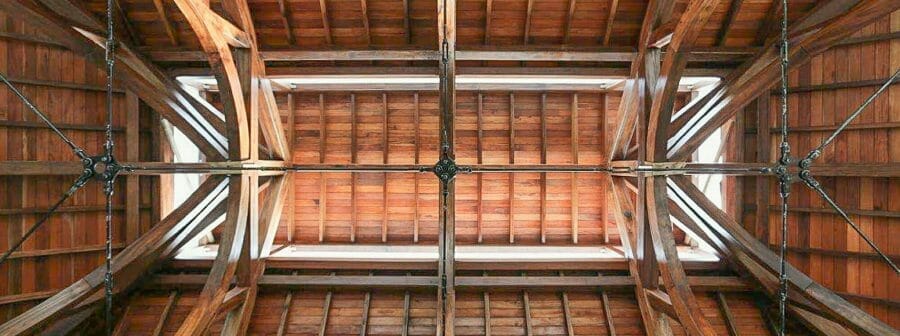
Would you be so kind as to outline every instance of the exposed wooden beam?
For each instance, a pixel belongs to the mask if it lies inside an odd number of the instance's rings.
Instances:
[[[197,299],[197,303],[187,316],[184,321],[178,329],[177,335],[197,335],[204,334],[224,303],[226,295],[230,290],[238,264],[238,259],[244,244],[244,235],[246,234],[250,196],[250,177],[241,175],[229,177],[229,184],[226,219],[222,225],[223,231],[220,238],[217,256],[200,295]]]
[[[277,0],[278,7],[281,18],[282,24],[284,28],[285,32],[285,36],[287,40],[287,45],[291,46],[295,44],[295,40],[292,27],[292,23],[291,9],[286,2],[289,0]]]
[[[515,155],[516,151],[515,138],[515,121],[516,117],[515,110],[515,95],[511,91],[509,94],[509,108],[510,112],[509,119],[509,165],[515,165]],[[515,185],[516,181],[514,173],[509,173],[508,179],[509,195],[509,212],[508,216],[509,236],[509,243],[512,244],[515,240],[515,223],[514,219],[515,191]]]
[[[404,14],[403,18],[406,43],[408,45],[412,44],[413,39],[412,38],[412,31],[410,23],[411,19],[411,16],[409,4],[409,0],[403,0],[402,4],[403,6]]]
[[[579,165],[579,144],[580,140],[579,135],[580,132],[578,106],[578,93],[572,93],[570,116],[571,126],[570,124],[571,132],[570,138],[571,146],[572,164]],[[579,186],[576,172],[570,175],[571,183],[571,200],[570,200],[572,240],[573,244],[578,244],[579,232]],[[604,236],[606,235],[606,222],[602,221]],[[601,211],[606,211],[605,205]],[[603,129],[601,126],[601,133],[603,133]],[[605,117],[600,118],[605,119]]]
[[[729,334],[729,336],[738,336],[739,334],[737,330],[736,323],[733,315],[728,305],[726,298],[722,292],[715,293],[718,307],[721,315],[724,321]]]
[[[523,43],[524,45],[528,45],[530,41],[531,25],[532,21],[533,5],[534,0],[527,0],[526,13],[524,26]]]
[[[483,45],[490,45],[491,31],[491,24],[493,13],[493,0],[487,0],[486,3],[485,15],[484,34],[484,40]]]
[[[325,336],[330,312],[331,308],[332,296],[333,296],[332,291],[329,290],[326,295],[323,306],[323,312],[320,326],[318,336]]]
[[[169,295],[167,302],[154,329],[153,333],[150,335],[156,336],[162,336],[166,326],[170,315],[178,299],[179,291],[172,291]]]
[[[716,45],[720,46],[724,46],[729,33],[731,30],[737,18],[739,12],[743,3],[743,0],[731,0],[728,11],[726,15],[725,21],[723,22],[722,27],[718,33]]]
[[[609,301],[608,296],[606,292],[601,290],[600,294],[601,296],[601,302],[603,306],[604,315],[606,326],[608,336],[616,336],[616,331],[615,326],[613,321],[613,317]]]
[[[260,92],[264,107],[262,113],[259,113],[259,124],[269,149],[276,159],[289,160],[291,155],[290,147],[285,137],[285,133],[283,124],[281,120],[280,110],[276,101],[271,80],[264,78],[260,80]]]
[[[367,0],[360,0],[360,6],[363,24],[365,37],[366,45],[370,45],[372,44],[370,27],[367,4]]]
[[[567,8],[568,8],[568,13],[566,17],[565,25],[564,30],[563,45],[569,44],[570,37],[571,27],[575,12],[576,0],[569,0]]]
[[[613,29],[618,7],[619,0],[611,0],[609,6],[609,10],[605,30],[602,38],[603,40],[603,46],[609,46],[610,40],[612,36],[612,29]]]
[[[293,296],[293,291],[288,291],[283,302],[282,307],[282,311],[277,330],[276,335],[279,336],[284,336],[291,306],[292,306]]]
[[[404,294],[403,310],[401,332],[401,336],[408,336],[409,331],[410,313],[410,302],[411,300],[409,291],[405,291]]]
[[[129,176],[125,178],[126,180],[125,193],[126,200],[125,233],[126,243],[130,243],[137,239],[140,232],[140,206],[141,198],[139,180],[139,176]],[[138,96],[134,93],[130,91],[126,93],[126,153],[125,157],[127,161],[139,161],[140,137],[139,131],[140,113],[140,102]]]
[[[153,0],[154,6],[161,21],[166,31],[168,37],[171,44],[176,47],[180,45],[178,31],[173,27],[172,23],[169,19],[163,0]]]
[[[334,45],[331,32],[328,13],[327,7],[326,0],[319,0],[320,11],[323,30],[324,37],[327,45]]]
[[[635,279],[635,295],[637,299],[642,322],[648,335],[656,336],[661,335],[670,335],[671,331],[665,317],[659,316],[650,303],[650,299],[646,293],[641,277],[636,254],[637,230],[635,209],[622,177],[610,178],[611,195],[616,206],[614,215],[624,252],[629,261],[628,268],[631,274]]]

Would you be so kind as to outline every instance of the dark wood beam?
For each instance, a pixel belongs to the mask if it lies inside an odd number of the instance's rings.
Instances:
[[[277,0],[278,7],[281,18],[282,24],[284,28],[285,32],[285,36],[287,40],[289,46],[295,45],[295,40],[293,31],[292,26],[292,14],[290,6],[288,6],[287,0]]]
[[[327,45],[334,45],[333,41],[330,26],[326,0],[319,0],[320,11],[323,30],[324,37]]]
[[[562,44],[564,45],[569,44],[571,30],[572,22],[574,18],[575,12],[576,0],[569,0],[567,8],[568,8],[568,13],[566,17],[565,25],[564,30],[564,35]]]
[[[722,24],[722,28],[719,30],[718,35],[716,41],[716,46],[724,46],[728,35],[732,28],[737,18],[739,12],[743,3],[743,0],[731,0],[727,14],[725,20]]]
[[[609,6],[609,10],[605,30],[602,38],[603,46],[609,46],[610,41],[618,7],[619,0],[611,0]]]

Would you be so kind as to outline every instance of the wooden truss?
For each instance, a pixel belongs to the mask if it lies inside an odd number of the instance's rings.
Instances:
[[[438,298],[437,335],[454,335],[455,291],[494,287],[573,287],[605,289],[634,288],[645,328],[650,335],[671,335],[667,316],[679,322],[690,335],[715,335],[695,299],[694,291],[758,288],[771,297],[777,293],[776,256],[705,197],[683,174],[765,174],[770,162],[701,165],[682,163],[705,138],[776,81],[777,55],[773,41],[727,77],[714,92],[686,107],[670,125],[678,83],[693,55],[692,46],[720,0],[690,0],[682,16],[672,17],[675,0],[651,0],[644,17],[638,49],[628,60],[632,62],[622,102],[622,117],[610,150],[610,161],[606,166],[560,165],[457,166],[454,160],[455,59],[466,57],[456,51],[455,0],[437,0],[440,49],[425,55],[439,62],[441,154],[436,165],[290,165],[291,148],[286,140],[246,0],[222,0],[227,18],[215,13],[204,0],[174,0],[196,35],[220,88],[223,112],[188,94],[158,68],[126,45],[119,45],[117,74],[123,84],[185,133],[203,151],[209,162],[196,164],[125,162],[136,169],[125,174],[207,173],[211,175],[186,202],[112,259],[116,294],[121,296],[140,285],[138,280],[159,268],[193,237],[222,222],[218,253],[207,275],[152,276],[144,285],[203,286],[197,303],[178,330],[179,335],[204,335],[218,314],[226,314],[223,334],[238,335],[246,333],[259,286],[320,287],[436,288]],[[454,254],[455,174],[469,170],[476,172],[591,172],[608,174],[616,210],[615,217],[628,261],[629,276],[587,277],[457,277]],[[440,231],[437,276],[289,276],[264,274],[290,178],[289,171],[433,171],[441,181],[439,204]],[[840,41],[858,28],[900,8],[900,2],[890,0],[832,1],[798,21],[792,33],[794,66]],[[791,267],[791,313],[820,334],[839,335],[846,328],[862,335],[891,335],[897,332]],[[102,304],[103,267],[1,326],[0,335],[17,335],[76,326]],[[17,13],[72,49],[93,56],[103,45],[103,27],[74,0],[13,0],[0,2],[0,9]],[[702,238],[752,281],[734,278],[688,276],[674,246],[672,215],[693,235]],[[43,174],[80,168],[66,163],[4,162],[0,166],[0,173]],[[831,167],[834,175],[865,173],[898,176],[897,167]],[[175,34],[169,33],[173,43],[178,44]],[[262,160],[260,149],[270,154]],[[371,51],[383,59],[390,56]]]

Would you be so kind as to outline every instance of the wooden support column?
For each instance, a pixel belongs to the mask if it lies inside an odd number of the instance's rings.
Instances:
[[[319,226],[318,230],[319,236],[319,242],[324,242],[325,227],[327,222],[327,192],[328,176],[325,172],[321,172],[319,179],[320,188],[319,193]],[[319,126],[319,163],[324,165],[327,145],[327,132],[325,98],[324,93],[320,93],[319,96]]]
[[[350,95],[350,113],[351,123],[350,142],[351,164],[356,164],[357,162],[358,151],[357,138],[357,112],[356,95],[352,92]],[[355,244],[358,218],[357,211],[357,182],[358,174],[355,172],[351,172],[351,179],[350,183],[351,189],[351,205],[350,242]]]
[[[382,109],[383,113],[382,132],[382,153],[383,158],[382,162],[384,165],[388,165],[389,159],[389,128],[388,124],[389,120],[388,114],[389,112],[388,106],[387,93],[382,93]],[[383,173],[382,200],[382,242],[386,243],[388,239],[388,210],[389,204],[388,200],[389,196],[388,189],[388,173]]]
[[[509,104],[510,113],[509,118],[509,162],[511,166],[515,165],[515,155],[516,151],[515,144],[515,95],[511,92],[509,96],[510,103]],[[514,219],[515,189],[515,173],[509,173],[509,219],[509,243],[512,244],[515,240],[515,223]]]
[[[420,112],[419,95],[417,91],[413,96],[415,108],[414,110],[415,136],[414,143],[415,153],[414,164],[420,164]],[[413,243],[419,243],[419,222],[420,218],[419,209],[420,198],[419,185],[419,174],[413,173],[414,183],[414,191],[415,203],[414,214]]]
[[[571,146],[572,164],[579,165],[579,126],[578,103],[578,93],[573,93],[572,96],[570,117],[571,125]],[[578,244],[579,228],[579,194],[577,174],[571,172],[571,222],[572,240],[573,244]],[[605,223],[603,225],[604,236],[606,234]],[[605,211],[605,207],[602,207],[603,211]]]
[[[547,202],[547,172],[540,172],[540,236],[542,245],[546,243],[546,232]],[[546,113],[546,93],[542,93],[540,101],[540,114],[541,136],[540,145],[541,143],[541,153],[540,158],[542,166],[543,165],[547,164],[547,157],[548,143],[547,138],[548,134],[547,130]]]
[[[456,0],[438,0],[438,37],[441,59],[439,63],[439,129],[440,149],[438,166],[443,166],[446,171],[437,173],[440,181],[438,204],[439,210],[439,248],[437,304],[437,320],[436,327],[437,335],[454,336],[455,296],[455,181],[456,168],[454,145],[455,127],[454,123],[456,98],[455,76],[456,72],[455,54],[456,48]]]
[[[140,176],[127,176],[125,190],[126,215],[125,222],[125,242],[130,243],[135,241],[140,233],[140,204],[141,200],[140,185]],[[138,96],[131,91],[126,91],[126,132],[125,136],[126,140],[126,160],[134,162],[140,160],[139,153],[140,148],[139,143],[140,136],[139,132],[140,110],[140,102]]]
[[[483,164],[483,96],[480,91],[477,95],[477,119],[476,123],[477,131],[476,143],[477,163],[479,165]],[[483,243],[483,206],[482,202],[483,192],[483,174],[478,173],[477,176],[477,196],[476,200],[477,204],[476,214],[478,243]]]

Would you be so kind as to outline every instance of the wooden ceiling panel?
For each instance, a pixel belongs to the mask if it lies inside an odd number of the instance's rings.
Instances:
[[[436,2],[427,0],[388,0],[384,1],[342,0],[283,0],[283,11],[278,0],[250,0],[249,4],[262,48],[295,48],[304,49],[381,47],[386,48],[436,48]],[[615,12],[610,12],[613,0],[549,0],[531,1],[531,13],[529,17],[529,0],[492,0],[489,14],[486,0],[459,0],[457,6],[458,43],[461,47],[489,45],[500,46],[542,45],[547,46],[599,46],[604,44],[608,23],[613,19],[608,38],[610,46],[636,46],[647,1],[633,0],[616,0]],[[155,0],[120,0],[121,5],[130,25],[136,32],[138,44],[151,48],[195,50],[199,48],[193,33],[171,1],[160,1],[160,7],[156,7]],[[765,26],[772,26],[768,13],[772,11],[772,1],[741,1],[726,38],[728,47],[746,47],[760,44],[759,34],[768,31]],[[719,45],[720,34],[726,29],[732,0],[719,4],[700,36],[697,47],[711,47]],[[799,18],[815,5],[815,0],[792,1],[789,8],[792,20]],[[104,17],[105,0],[87,0],[85,5],[99,17]],[[686,6],[687,1],[681,0],[676,4],[673,16],[677,18]],[[221,2],[212,0],[212,9],[221,12]],[[575,4],[570,19],[570,2]]]

